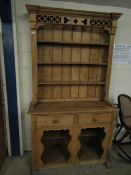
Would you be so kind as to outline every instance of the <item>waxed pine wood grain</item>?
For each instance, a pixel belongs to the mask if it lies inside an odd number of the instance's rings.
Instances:
[[[102,91],[105,90],[103,86],[96,83],[95,85],[90,83],[89,85],[83,84],[81,82],[105,82],[106,78],[107,60],[107,56],[108,48],[104,47],[94,46],[64,45],[54,45],[48,44],[43,45],[39,44],[38,47],[38,80],[39,84],[38,93],[38,99],[74,99],[78,98],[89,99],[103,99],[102,95],[103,95]],[[66,42],[69,43],[101,43],[108,42],[109,40],[107,33],[102,33],[101,29],[87,28],[76,26],[49,25],[46,26],[38,30],[37,39],[50,42],[54,41],[58,43]],[[61,83],[64,82],[70,82],[70,84],[68,83]],[[45,86],[41,84],[45,82]],[[72,82],[78,82],[78,84],[74,83]]]
[[[112,139],[113,129],[115,121],[116,109],[108,103],[109,91],[113,44],[117,25],[117,20],[121,14],[117,13],[103,13],[69,10],[36,6],[31,5],[27,5],[27,9],[30,15],[30,19],[32,34],[32,90],[33,88],[32,96],[33,96],[30,109],[32,125],[32,166],[33,170],[39,170],[44,168],[89,163],[108,162]],[[67,133],[70,138],[67,145],[65,145],[66,137],[63,137],[63,133]],[[83,158],[79,155],[82,148],[88,155],[88,157],[85,153]],[[69,159],[65,158],[65,146],[67,146],[67,151],[69,154]],[[57,139],[57,147],[64,145],[64,149],[57,150],[55,140]],[[96,142],[96,134],[104,138],[102,141],[97,137],[98,146]],[[84,140],[88,140],[84,147],[81,138]],[[95,144],[95,150],[93,150],[92,142],[92,140]],[[100,146],[102,150],[102,155],[100,152]],[[84,135],[81,134],[85,131]]]

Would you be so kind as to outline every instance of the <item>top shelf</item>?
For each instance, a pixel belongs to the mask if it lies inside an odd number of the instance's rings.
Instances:
[[[62,45],[69,46],[67,45],[81,46],[109,46],[109,43],[102,43],[98,42],[84,43],[77,43],[71,42],[57,41],[51,41],[37,40],[38,45],[39,44],[52,45]]]

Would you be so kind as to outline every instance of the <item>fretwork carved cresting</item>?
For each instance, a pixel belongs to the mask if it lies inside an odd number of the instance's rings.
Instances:
[[[36,18],[37,22],[42,24],[43,23],[48,23],[61,24],[80,25],[87,26],[102,27],[110,27],[112,26],[112,22],[111,19],[101,18],[93,17],[95,18],[81,17],[72,17],[55,15],[49,15],[41,14],[37,14]]]
[[[50,15],[52,16],[46,15],[37,15],[37,21],[43,23],[59,23],[57,24],[61,23],[61,17],[59,16],[54,16]]]
[[[112,23],[111,20],[99,19],[91,19],[90,22],[90,26],[103,27],[111,27]]]

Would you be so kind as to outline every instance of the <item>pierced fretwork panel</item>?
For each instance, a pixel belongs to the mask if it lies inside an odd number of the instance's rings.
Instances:
[[[37,16],[37,22],[44,23],[59,23],[57,24],[61,23],[61,17],[59,16],[46,15],[42,15],[40,14],[38,15]]]
[[[67,16],[63,16],[55,15],[57,16],[41,14],[37,14],[36,18],[38,23],[51,23],[58,24],[75,25],[88,26],[103,27],[111,27],[112,25],[112,21],[109,19],[103,19],[105,18],[101,19],[97,18],[91,19],[88,17],[83,17]]]
[[[112,23],[111,20],[107,19],[91,19],[90,22],[90,26],[103,27],[111,27]]]

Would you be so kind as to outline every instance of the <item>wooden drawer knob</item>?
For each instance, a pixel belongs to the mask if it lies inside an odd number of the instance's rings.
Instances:
[[[93,117],[92,120],[93,122],[97,122],[99,119],[95,117]]]
[[[52,124],[58,124],[59,122],[59,120],[58,119],[54,119],[52,122],[54,123]]]

